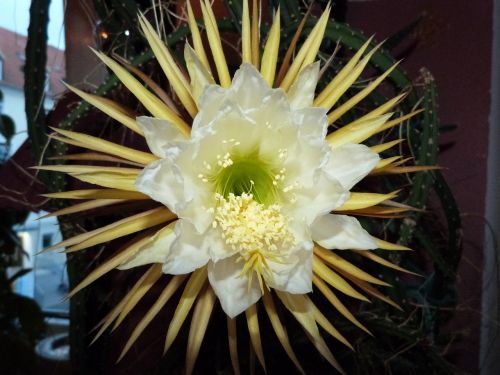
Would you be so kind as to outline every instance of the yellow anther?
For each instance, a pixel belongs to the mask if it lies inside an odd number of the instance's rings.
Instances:
[[[222,237],[228,247],[238,252],[239,256],[237,260],[245,262],[240,275],[248,274],[250,287],[254,273],[256,274],[263,292],[264,281],[267,288],[267,281],[273,278],[268,264],[268,260],[281,263],[283,258],[296,241],[288,228],[288,221],[281,213],[281,205],[274,204],[267,207],[255,201],[252,195],[245,193],[237,197],[232,193],[226,198],[219,194],[215,196],[217,203],[215,210],[214,220],[212,224],[213,228],[219,228]]]

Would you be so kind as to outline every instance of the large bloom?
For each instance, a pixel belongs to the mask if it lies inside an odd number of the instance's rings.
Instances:
[[[145,76],[134,71],[151,89],[147,88],[122,66],[102,53],[96,53],[142,104],[151,116],[134,117],[131,110],[113,101],[70,88],[84,99],[145,139],[151,152],[140,151],[81,133],[58,129],[54,139],[96,152],[67,159],[102,161],[117,161],[130,167],[83,165],[46,166],[41,168],[65,172],[82,181],[98,185],[102,188],[53,193],[48,197],[89,200],[53,213],[63,215],[129,201],[148,201],[149,209],[92,231],[65,240],[51,248],[66,247],[68,252],[79,251],[120,237],[137,234],[127,246],[90,273],[84,281],[72,291],[72,295],[114,268],[125,269],[152,264],[121,301],[102,322],[97,337],[113,323],[118,326],[150,288],[164,275],[169,280],[157,300],[135,329],[122,352],[122,357],[155,316],[181,286],[185,286],[166,333],[165,351],[171,346],[188,314],[195,304],[188,342],[187,373],[191,372],[215,303],[219,301],[228,318],[228,335],[233,367],[238,370],[235,317],[244,311],[253,348],[261,364],[265,367],[256,304],[261,299],[279,341],[294,364],[302,371],[277,312],[276,301],[280,301],[302,326],[318,351],[336,368],[340,368],[320,335],[318,325],[347,346],[352,347],[315,305],[308,293],[315,289],[325,296],[340,313],[363,330],[368,330],[347,310],[333,290],[359,300],[368,300],[360,291],[397,306],[372,285],[388,285],[363,271],[342,257],[334,250],[350,250],[383,266],[405,271],[368,250],[372,249],[403,250],[407,248],[370,236],[354,216],[392,217],[410,209],[402,205],[387,205],[396,193],[349,192],[367,174],[396,173],[421,170],[427,167],[402,167],[399,157],[380,159],[378,154],[402,142],[398,140],[370,147],[360,144],[365,140],[410,118],[415,112],[389,121],[390,111],[403,98],[402,94],[329,133],[328,128],[375,89],[394,68],[390,69],[340,105],[338,101],[359,77],[378,47],[367,52],[372,40],[367,41],[329,83],[316,95],[321,63],[315,62],[329,19],[329,9],[320,17],[300,48],[296,48],[297,36],[283,59],[279,59],[280,19],[278,10],[260,58],[258,15],[256,5],[251,23],[247,1],[243,2],[242,39],[242,63],[231,78],[214,16],[207,0],[201,6],[213,63],[209,62],[191,6],[187,7],[193,48],[186,44],[185,59],[189,80],[146,18],[140,17],[141,27],[175,94],[176,101]]]
[[[332,210],[341,207],[349,197],[348,189],[372,170],[379,161],[378,155],[365,146],[346,145],[335,153],[325,140],[328,123],[325,109],[311,107],[320,64],[314,64],[305,68],[302,75],[308,75],[307,80],[288,95],[283,89],[271,89],[253,65],[243,64],[235,74],[231,86],[226,89],[214,84],[206,87],[201,95],[190,138],[186,137],[171,123],[146,117],[138,118],[150,148],[160,159],[149,164],[137,178],[136,189],[165,205],[178,217],[174,232],[169,233],[172,245],[149,250],[153,253],[163,252],[163,273],[184,275],[208,264],[208,278],[224,310],[231,318],[244,311],[258,300],[267,287],[295,294],[312,292],[312,273],[313,239],[326,248],[347,249],[372,249],[377,247],[373,239],[353,217],[329,214]],[[350,158],[334,160],[337,153],[351,154]],[[335,167],[340,164],[348,175]]]

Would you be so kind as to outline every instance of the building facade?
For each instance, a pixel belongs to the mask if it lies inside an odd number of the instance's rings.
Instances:
[[[54,252],[39,254],[41,250],[61,240],[61,236],[56,218],[36,219],[46,213],[42,211],[37,213],[30,213],[26,222],[15,228],[21,240],[25,252],[19,265],[10,271],[14,272],[20,268],[32,268],[33,271],[18,279],[14,287],[16,292],[35,299],[46,313],[64,314],[68,309],[68,302],[63,302],[63,297],[68,291],[65,254]],[[0,89],[3,94],[1,113],[10,117],[15,123],[15,134],[6,148],[7,157],[12,156],[28,138],[24,94],[24,72],[26,37],[0,27]],[[62,81],[65,75],[65,59],[63,50],[49,46],[47,52],[47,67],[46,95],[42,104],[45,111],[51,111],[56,98],[65,90]],[[5,140],[1,139],[0,142],[5,144]]]

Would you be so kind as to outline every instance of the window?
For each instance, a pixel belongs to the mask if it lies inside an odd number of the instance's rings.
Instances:
[[[53,244],[52,237],[53,239],[53,234],[51,233],[45,233],[47,234],[43,234],[42,239],[42,248],[46,248],[52,245]]]
[[[49,97],[52,95],[50,79],[50,72],[47,70],[45,73],[45,92]]]

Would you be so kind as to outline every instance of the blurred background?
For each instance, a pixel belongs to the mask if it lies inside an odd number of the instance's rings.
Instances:
[[[2,281],[0,302],[2,343],[0,372],[8,373],[17,367],[20,374],[34,371],[29,362],[36,356],[41,358],[39,369],[52,370],[54,364],[61,369],[60,363],[68,362],[69,350],[66,339],[69,323],[69,302],[63,299],[69,289],[66,265],[66,257],[59,253],[35,255],[42,249],[61,240],[61,235],[56,218],[36,220],[46,213],[39,204],[30,202],[25,193],[28,189],[26,185],[10,185],[12,175],[25,173],[12,156],[20,150],[28,139],[24,89],[25,80],[24,69],[26,58],[27,33],[30,20],[31,0],[2,0],[0,15],[0,111],[2,118],[0,125],[0,168],[2,175],[0,182],[1,209],[0,254],[0,269]],[[40,106],[43,111],[51,110],[57,97],[65,90],[61,82],[65,75],[64,2],[55,1],[50,5],[46,73],[45,94]],[[15,167],[5,174],[6,163]],[[13,293],[5,293],[6,284]],[[33,355],[34,346],[37,354]]]

